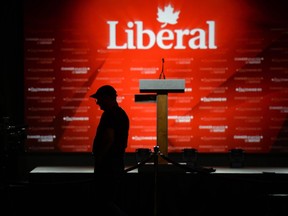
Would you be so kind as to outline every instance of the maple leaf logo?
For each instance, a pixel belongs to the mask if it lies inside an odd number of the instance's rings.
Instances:
[[[157,15],[158,15],[157,19],[160,23],[164,23],[161,26],[161,28],[165,27],[168,24],[176,24],[179,16],[180,11],[173,12],[174,10],[174,9],[169,3],[169,5],[164,7],[164,10],[158,7],[158,11]]]

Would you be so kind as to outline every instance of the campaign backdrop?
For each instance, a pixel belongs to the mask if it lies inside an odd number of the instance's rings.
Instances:
[[[127,152],[133,152],[139,148],[153,148],[156,144],[156,102],[135,102],[135,95],[139,93],[139,79],[158,79],[162,70],[166,79],[185,79],[185,93],[168,93],[168,152],[178,152],[186,148],[194,148],[201,152],[226,152],[234,148],[240,148],[253,153],[287,152],[288,148],[287,121],[288,101],[288,14],[285,10],[284,1],[277,0],[271,1],[245,0],[238,1],[224,0],[105,0],[49,0],[45,1],[27,0],[23,4],[24,50],[25,120],[28,126],[26,145],[28,152],[90,152],[94,136],[102,111],[90,96],[102,85],[107,84],[114,86],[118,93],[117,102],[126,110],[130,120],[130,128]]]

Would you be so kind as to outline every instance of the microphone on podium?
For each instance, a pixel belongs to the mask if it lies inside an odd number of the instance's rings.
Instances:
[[[160,79],[161,79],[163,75],[163,79],[166,79],[164,72],[164,58],[162,58],[162,68],[159,78]]]

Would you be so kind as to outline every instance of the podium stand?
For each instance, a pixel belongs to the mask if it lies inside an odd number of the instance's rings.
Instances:
[[[151,93],[146,95],[142,94],[143,98],[142,102],[145,102],[145,97],[149,101],[151,101],[151,98],[155,98],[157,106],[157,146],[159,146],[159,149],[162,154],[167,155],[168,153],[168,93],[184,93],[185,87],[185,79],[140,79],[139,85],[140,93]],[[157,94],[153,96],[150,94],[152,93]],[[164,163],[164,160],[161,160],[160,163]],[[141,99],[141,95],[139,95]]]
[[[214,169],[208,168],[202,168],[190,167],[186,165],[182,165],[172,160],[167,157],[168,151],[168,93],[183,93],[185,89],[185,79],[140,79],[140,93],[150,93],[148,94],[141,94],[135,95],[135,102],[157,102],[157,144],[154,148],[154,152],[146,159],[142,161],[135,166],[129,168],[124,171],[128,172],[134,169],[138,168],[153,159],[154,165],[154,216],[158,216],[158,164],[164,164],[171,163],[176,166],[182,168],[187,172],[191,172],[192,173],[196,172],[205,174],[216,171]]]

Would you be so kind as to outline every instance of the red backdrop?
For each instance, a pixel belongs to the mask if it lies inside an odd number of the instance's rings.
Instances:
[[[28,0],[24,5],[25,97],[25,118],[28,126],[27,150],[35,151],[89,152],[101,113],[94,100],[88,97],[102,84],[114,85],[118,93],[118,102],[127,112],[130,118],[131,127],[127,152],[133,152],[138,148],[152,148],[156,143],[156,103],[136,103],[133,96],[139,93],[139,79],[158,79],[162,66],[162,58],[165,58],[164,71],[167,79],[185,79],[185,93],[171,93],[168,97],[168,128],[169,152],[180,151],[184,148],[196,148],[200,152],[226,152],[233,148],[241,148],[249,152],[264,153],[274,151],[282,152],[287,150],[287,126],[286,122],[288,109],[287,32],[287,15],[283,16],[280,1],[275,3],[254,1],[203,0],[159,1],[102,0],[41,1]]]

